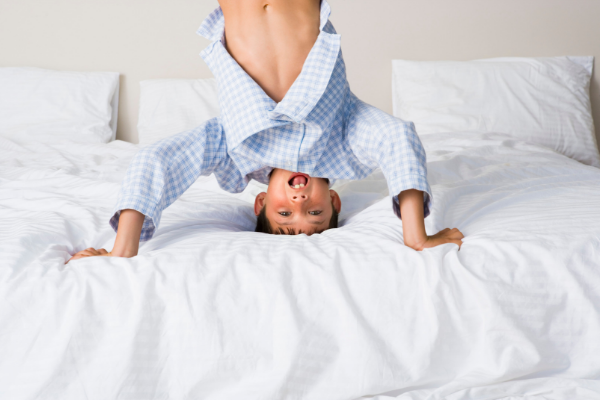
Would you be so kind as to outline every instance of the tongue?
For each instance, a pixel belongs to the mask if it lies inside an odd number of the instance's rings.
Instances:
[[[292,186],[303,184],[306,185],[307,181],[306,177],[302,176],[295,176],[292,180]]]

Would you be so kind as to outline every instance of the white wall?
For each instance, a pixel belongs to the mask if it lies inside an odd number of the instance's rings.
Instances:
[[[600,0],[329,0],[332,7],[332,21],[342,37],[342,45],[351,88],[361,99],[391,113],[391,59],[436,60],[463,60],[504,56],[600,55]],[[87,71],[117,71],[121,73],[120,110],[117,138],[137,143],[136,130],[140,80],[156,78],[208,78],[212,75],[198,54],[209,42],[194,33],[202,20],[217,4],[217,0],[0,0],[0,66],[34,66],[44,68]],[[595,71],[591,91],[597,138],[600,143],[600,77]]]

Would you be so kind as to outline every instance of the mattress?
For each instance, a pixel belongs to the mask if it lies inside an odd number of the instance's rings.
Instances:
[[[394,216],[383,175],[378,171],[363,181],[340,181],[335,185],[342,199],[341,227],[317,235],[279,236],[254,233],[253,199],[265,187],[254,182],[240,195],[221,191],[213,177],[202,177],[166,211],[154,238],[140,247],[139,256],[129,259],[101,257],[87,258],[64,264],[73,253],[88,247],[111,249],[115,236],[108,224],[125,169],[139,147],[122,141],[90,145],[71,143],[20,145],[0,138],[0,399],[242,399],[389,400],[454,399],[595,399],[600,397],[600,169],[578,163],[552,151],[499,134],[454,133],[422,135],[428,158],[428,174],[433,193],[433,209],[425,224],[429,235],[447,227],[457,227],[466,235],[462,247],[448,244],[418,252],[403,245],[401,221]]]

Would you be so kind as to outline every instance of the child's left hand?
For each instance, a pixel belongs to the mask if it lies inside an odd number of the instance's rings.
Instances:
[[[451,243],[457,244],[459,247],[459,251],[462,244],[462,240],[465,236],[456,228],[446,228],[433,235],[427,237],[426,241],[418,246],[421,247],[415,250],[420,250],[437,246],[442,244]]]

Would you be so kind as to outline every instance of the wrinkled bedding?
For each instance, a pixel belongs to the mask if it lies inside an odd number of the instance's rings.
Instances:
[[[0,399],[195,399],[212,400],[253,399],[294,400],[557,399],[600,399],[600,171],[548,150],[498,134],[448,133],[422,136],[435,203],[425,225],[429,235],[447,227],[457,227],[466,235],[461,250],[453,243],[418,252],[403,246],[401,221],[394,216],[383,175],[378,171],[364,181],[340,182],[335,186],[342,198],[341,228],[310,236],[275,236],[254,233],[253,198],[265,187],[253,182],[243,194],[221,192],[213,177],[203,177],[165,212],[154,238],[141,246],[139,255],[131,259],[96,257],[65,263],[73,253],[88,247],[112,248],[115,236],[108,223],[124,171],[139,146],[119,141],[92,145],[69,143],[22,145],[0,138]]]

